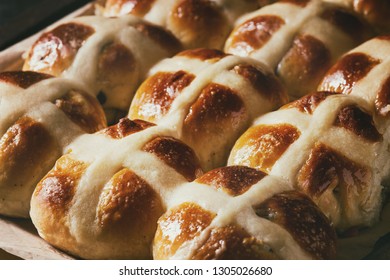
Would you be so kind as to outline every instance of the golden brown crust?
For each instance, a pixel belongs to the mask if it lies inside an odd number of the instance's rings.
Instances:
[[[297,109],[301,112],[309,114],[313,114],[316,108],[329,96],[338,93],[334,92],[319,91],[312,94],[308,94],[295,101],[290,103],[283,106],[282,109],[296,108]]]
[[[244,193],[251,187],[262,179],[266,174],[262,172],[255,169],[243,166],[229,166],[212,170],[208,172],[201,177],[195,181],[199,183],[208,185],[216,189],[220,189],[232,196],[236,196],[240,195]]]
[[[40,123],[28,117],[22,117],[13,124],[2,137],[0,141],[0,169],[2,174],[0,176],[0,185],[4,188],[8,189],[11,197],[13,192],[19,192],[19,198],[21,202],[29,197],[22,197],[24,192],[31,195],[36,184],[40,179],[51,167],[52,162],[58,157],[60,152],[53,138],[44,126]],[[24,187],[27,191],[23,190]]]
[[[106,121],[103,109],[101,107],[96,99],[92,96],[86,93],[80,91],[72,90],[67,93],[61,97],[56,99],[53,103],[66,114],[68,118],[76,124],[87,133],[92,133],[100,130],[106,127]]]
[[[390,29],[390,20],[389,16],[390,12],[390,2],[387,0],[353,0],[353,6],[356,12],[357,12],[364,16],[367,21],[373,25],[377,27],[378,31],[383,32],[388,32]]]
[[[0,82],[3,82],[11,84],[22,88],[25,89],[43,80],[50,78],[52,78],[52,76],[47,74],[30,71],[12,71],[8,72],[4,72],[0,73]]]
[[[34,192],[32,200],[32,207],[31,214],[35,225],[43,236],[45,240],[56,247],[64,249],[66,251],[75,252],[74,248],[77,243],[69,231],[69,223],[67,214],[73,203],[73,199],[76,191],[76,186],[87,168],[87,164],[73,159],[67,154],[58,159],[54,167],[38,184]]]
[[[231,50],[237,49],[238,50],[244,50],[246,54],[250,54],[251,52],[260,48],[266,43],[270,40],[274,33],[275,33],[286,23],[281,17],[273,15],[261,15],[248,20],[239,26],[231,33],[235,35],[232,39],[231,46],[228,48]]]
[[[258,216],[269,220],[281,226],[287,230],[302,248],[303,248],[316,259],[331,259],[336,257],[336,235],[328,220],[321,211],[308,197],[297,191],[290,191],[274,195],[254,208]]]
[[[205,137],[198,137],[201,139],[208,139],[209,135],[215,133],[216,124],[220,127],[227,131],[232,131],[236,130],[236,124],[240,124],[245,115],[245,108],[242,100],[234,91],[227,87],[216,83],[211,83],[204,88],[195,103],[190,108],[189,112],[186,117],[184,123],[184,134],[189,135],[200,134]]]
[[[177,54],[177,56],[183,56],[185,57],[198,59],[204,61],[209,61],[214,63],[225,57],[229,55],[221,51],[216,49],[197,48],[195,49],[191,49],[185,50]]]
[[[110,14],[124,15],[125,14],[133,14],[137,16],[142,16],[146,14],[150,9],[155,0],[107,0],[105,6],[106,11]]]
[[[292,143],[294,143],[299,137],[301,133],[297,128],[289,124],[279,124],[275,125],[261,125],[252,127],[245,132],[236,143],[230,158],[229,161],[234,164],[249,166],[260,170],[267,173],[270,172],[275,162],[279,159]]]
[[[167,259],[175,254],[182,244],[193,239],[201,233],[204,229],[210,225],[215,216],[215,214],[205,210],[196,204],[192,203],[184,203],[170,210],[159,219],[156,233],[154,243],[153,255],[155,259]],[[173,224],[177,224],[178,228],[174,231],[170,230]]]
[[[324,43],[318,39],[310,35],[301,34],[296,36],[290,48],[278,66],[278,74],[285,82],[290,92],[294,95],[301,95],[307,93],[316,87],[319,81],[331,66],[332,58],[330,51]]]
[[[375,126],[373,119],[371,115],[365,112],[360,108],[355,105],[351,105],[345,107],[341,109],[337,115],[335,120],[334,125],[344,128],[352,132],[358,136],[363,138],[368,141],[373,142],[378,142],[383,139],[381,134],[380,134]]]
[[[33,195],[43,204],[47,207],[53,209],[53,214],[57,216],[58,218],[63,219],[64,214],[69,210],[75,193],[77,184],[87,167],[85,163],[71,159],[70,157],[65,155],[58,160],[53,168],[39,183]]]
[[[213,259],[224,260],[246,260],[269,259],[278,259],[278,257],[264,245],[264,244],[248,234],[245,230],[235,225],[229,225],[224,227],[212,229],[208,237],[196,251],[194,255],[190,258],[200,260],[209,260]]]
[[[121,139],[127,136],[132,134],[143,130],[149,127],[154,126],[154,124],[141,120],[131,120],[127,118],[121,118],[118,123],[107,128],[101,131],[101,133],[103,133],[109,136],[114,139]]]
[[[203,173],[200,167],[199,161],[192,149],[180,141],[170,137],[158,137],[150,141],[141,149],[147,152],[154,154],[166,164],[171,167],[175,169],[177,172],[185,177],[187,181],[193,181]]]
[[[175,99],[181,92],[185,88],[192,82],[195,76],[184,71],[178,71],[173,73],[163,72],[157,73],[146,80],[138,89],[133,103],[130,109],[130,118],[141,118],[149,121],[154,122],[164,117],[171,107],[172,104]]]
[[[97,222],[100,228],[100,238],[110,239],[110,238],[130,240],[134,240],[134,252],[141,246],[147,254],[139,256],[141,258],[152,258],[149,254],[149,247],[152,242],[157,226],[157,220],[164,212],[164,208],[159,196],[148,183],[127,168],[123,168],[114,175],[104,188],[100,196],[97,208]]]
[[[252,65],[246,64],[240,64],[235,66],[230,70],[248,80],[256,90],[256,91],[264,97],[269,100],[278,107],[287,102],[288,100],[286,89],[285,89],[277,78],[273,74],[265,72],[261,69]]]
[[[249,118],[247,110],[240,96],[234,91],[228,87],[214,83],[209,83],[201,92],[198,98],[191,106],[184,120],[182,129],[183,141],[199,153],[205,148],[208,153],[207,158],[202,158],[206,170],[216,167],[222,166],[227,159],[227,149],[233,146],[234,142],[243,131],[249,125]],[[208,139],[207,144],[203,139]]]
[[[58,76],[64,70],[70,66],[79,48],[83,45],[87,38],[95,32],[93,28],[79,23],[74,23],[70,22],[59,26],[50,31],[43,34],[34,44],[29,52],[23,69],[37,71]]]
[[[181,39],[188,48],[193,48],[195,45],[200,46],[206,46],[212,48],[220,48],[221,41],[228,33],[230,28],[227,20],[223,14],[221,9],[213,2],[205,0],[180,0],[175,6],[170,13],[168,28]]]
[[[143,34],[148,37],[163,48],[167,50],[171,55],[175,54],[181,50],[182,46],[179,40],[172,34],[161,27],[156,25],[144,22],[139,22],[134,26],[137,30]]]
[[[366,23],[366,22],[362,20],[358,17],[352,12],[348,10],[335,5],[335,6],[332,5],[325,9],[320,16],[323,19],[330,22],[330,23],[338,28],[350,36],[354,40],[356,44],[362,43],[372,37],[373,33],[370,27]]]
[[[97,82],[100,86],[100,91],[97,97],[101,104],[105,106],[107,99],[106,92],[110,92],[116,88],[125,87],[127,85],[138,84],[137,75],[135,75],[138,66],[135,58],[132,52],[127,47],[120,43],[116,42],[112,42],[102,48],[101,52],[98,58],[98,69]],[[132,95],[133,93],[130,86],[127,86],[130,89],[122,91],[123,99],[128,99],[127,95]]]
[[[353,87],[357,82],[365,77],[380,61],[369,56],[369,55],[362,53],[353,53],[346,55],[342,58],[330,69],[325,77],[320,84],[321,84],[321,90],[336,92],[347,94],[351,91]]]
[[[289,3],[297,5],[303,7],[304,7],[312,0],[280,0],[277,2]]]
[[[348,205],[350,200],[349,196],[355,193],[361,193],[365,192],[364,188],[370,187],[370,182],[372,175],[369,169],[354,162],[330,148],[323,144],[317,143],[312,149],[308,158],[305,163],[301,168],[297,176],[298,187],[315,200],[319,198],[323,193],[329,189],[336,195],[342,205]]]

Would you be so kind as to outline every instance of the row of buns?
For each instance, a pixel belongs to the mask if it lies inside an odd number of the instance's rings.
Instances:
[[[346,1],[342,4],[319,0],[249,1],[159,0],[151,1],[108,1],[97,6],[98,15],[75,18],[44,33],[26,53],[23,71],[0,73],[0,148],[0,211],[2,215],[31,218],[41,237],[54,246],[76,257],[92,259],[337,259],[338,238],[378,224],[386,197],[389,169],[390,141],[388,127],[390,63],[387,57],[390,52],[390,38],[384,34],[388,24],[380,12],[388,5],[383,1]]]

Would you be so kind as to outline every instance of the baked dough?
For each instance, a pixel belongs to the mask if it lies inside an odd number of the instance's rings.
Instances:
[[[333,2],[344,5],[349,8],[352,9],[366,19],[370,24],[374,26],[377,32],[385,34],[390,31],[390,16],[389,18],[390,10],[390,2],[387,0],[324,0],[329,2]]]
[[[40,235],[51,244],[73,255],[87,259],[151,259],[151,244],[155,233],[157,219],[165,212],[167,199],[179,184],[193,180],[202,174],[197,158],[190,148],[173,137],[175,132],[143,121],[131,121],[125,118],[116,124],[95,134],[88,134],[78,137],[68,148],[69,152],[59,159],[52,170],[37,185],[31,201],[31,218]]]
[[[232,28],[235,19],[245,13],[259,8],[259,4],[264,5],[271,1],[263,0],[260,1],[254,0],[174,0],[107,0],[104,6],[99,9],[102,14],[109,17],[118,16],[122,16],[128,14],[132,14],[145,19],[153,23],[168,29],[181,41],[186,49],[196,48],[200,47],[222,49],[224,42]]]
[[[168,210],[158,221],[158,226],[153,246],[154,258],[159,259],[330,259],[335,257],[336,247],[336,235],[328,220],[314,203],[305,195],[297,191],[293,190],[292,186],[281,180],[254,169],[242,166],[230,166],[212,170],[193,182],[180,186],[169,201]]]
[[[389,94],[390,80],[390,60],[389,56],[390,48],[390,36],[380,36],[364,43],[343,56],[328,72],[322,80],[319,86],[319,90],[326,90],[359,97],[366,101],[371,111],[375,112],[375,122],[386,144],[382,151],[376,155],[381,165],[381,174],[385,177],[386,185],[390,182],[390,159],[387,152],[390,150],[390,98]]]
[[[33,72],[2,72],[0,76],[0,175],[0,214],[17,217],[29,217],[29,212],[31,195],[37,183],[52,167],[55,162],[61,155],[68,144],[81,134],[94,132],[106,127],[106,122],[104,113],[96,99],[85,91],[81,85],[73,81]]]
[[[236,21],[234,29],[227,40],[224,48],[225,52],[243,56],[248,56],[267,64],[285,84],[292,99],[296,99],[315,90],[323,75],[342,54],[370,38],[374,35],[369,26],[351,11],[339,5],[324,2],[320,0],[292,1],[281,1],[264,7],[241,17]]]
[[[152,68],[148,77],[138,89],[130,108],[129,117],[133,119],[141,119],[177,130],[178,137],[194,149],[200,159],[202,167],[206,170],[225,165],[231,148],[236,140],[245,130],[257,116],[276,109],[287,102],[286,90],[280,82],[266,66],[252,59],[229,55],[217,50],[207,49],[195,49],[182,52],[172,58],[163,60]]]
[[[42,34],[29,50],[23,68],[25,70],[31,70],[72,79],[84,83],[89,91],[97,96],[99,100],[107,111],[109,123],[116,123],[119,117],[125,115],[128,109],[135,90],[151,66],[161,59],[172,55],[179,51],[181,46],[175,37],[160,27],[149,23],[131,15],[115,19],[93,16],[78,17],[62,24]]]
[[[331,221],[340,233],[345,233],[349,230],[371,226],[379,221],[379,215],[383,205],[383,167],[389,156],[384,137],[375,122],[375,114],[364,100],[354,96],[337,94],[328,92],[318,92],[306,96],[275,111],[258,118],[252,127],[245,132],[236,143],[229,158],[229,165],[244,165],[258,169],[280,178],[284,178],[298,189],[309,195]]]

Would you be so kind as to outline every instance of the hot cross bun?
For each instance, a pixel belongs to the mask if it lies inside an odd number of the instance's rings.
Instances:
[[[0,214],[19,217],[29,217],[31,195],[37,183],[50,169],[54,163],[61,155],[69,144],[78,136],[85,133],[91,133],[106,127],[106,121],[104,113],[95,97],[87,93],[81,85],[73,81],[59,78],[55,78],[49,75],[40,73],[15,71],[0,73],[0,174]]]
[[[129,15],[117,19],[94,16],[79,17],[62,24],[42,34],[29,50],[23,68],[25,70],[30,70],[73,79],[84,83],[91,93],[95,94],[106,110],[110,123],[115,123],[119,117],[124,115],[128,109],[135,90],[151,66],[161,59],[172,55],[181,49],[181,45],[174,36],[160,27],[144,21],[134,16]]]
[[[196,155],[188,146],[173,137],[173,132],[144,121],[124,118],[114,125],[94,134],[88,134],[78,137],[68,148],[69,152],[60,158],[55,165],[39,183],[36,188],[31,201],[31,218],[40,235],[51,244],[75,256],[90,259],[151,259],[151,245],[157,225],[158,218],[165,212],[167,199],[179,184],[194,180],[202,174]]]
[[[247,12],[252,11],[270,2],[269,0],[244,0],[168,0],[107,0],[100,10],[102,14],[109,17],[130,14],[143,18],[153,23],[164,27],[171,31],[183,44],[186,49],[197,48],[201,47],[222,49],[225,40],[232,28],[235,19],[239,16]]]
[[[292,99],[296,99],[315,90],[320,80],[325,73],[342,54],[375,35],[367,24],[347,8],[318,0],[287,0],[268,5],[258,10],[242,16],[236,22],[235,27],[226,42],[224,50],[235,55],[248,56],[263,62],[268,65],[285,84]]]
[[[329,221],[317,206],[304,194],[295,190],[284,181],[268,175],[258,170],[243,166],[229,166],[212,170],[191,183],[181,185],[173,195],[168,204],[168,210],[158,221],[158,226],[153,245],[153,254],[155,259],[328,259],[335,258],[336,248],[336,235]]]
[[[230,165],[243,165],[252,167],[287,180],[296,188],[311,197],[339,231],[344,232],[354,228],[361,228],[372,225],[378,222],[383,203],[382,193],[384,189],[382,185],[384,179],[383,166],[387,164],[388,152],[384,137],[375,122],[375,114],[364,100],[357,97],[327,92],[318,92],[306,96],[275,111],[258,118],[252,127],[245,132],[236,143],[231,153],[229,160]]]
[[[208,170],[226,164],[227,156],[234,142],[239,136],[250,124],[253,119],[261,114],[275,109],[287,102],[286,90],[280,82],[266,66],[251,59],[228,55],[218,50],[206,49],[195,49],[182,52],[170,59],[165,59],[152,68],[150,75],[143,83],[137,91],[130,108],[129,117],[133,119],[141,119],[174,128],[178,132],[178,137],[192,147],[199,156],[203,169]]]

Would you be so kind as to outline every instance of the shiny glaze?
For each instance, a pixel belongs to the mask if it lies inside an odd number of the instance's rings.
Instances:
[[[289,232],[302,248],[306,248],[307,252],[311,254],[316,259],[333,259],[336,255],[336,235],[334,229],[329,225],[329,221],[321,211],[308,197],[301,193],[296,191],[290,191],[274,195],[254,208],[258,216],[271,221],[283,227]]]
[[[283,19],[277,16],[271,15],[260,15],[245,22],[237,27],[233,32],[231,36],[233,36],[231,46],[229,49],[233,50],[237,49],[242,51],[247,54],[249,54],[255,50],[259,49],[269,41],[273,34],[277,32],[285,23]]]
[[[0,73],[0,82],[3,82],[11,84],[19,87],[25,89],[41,81],[52,77],[51,75],[47,75],[47,74],[30,71],[13,71],[9,72],[4,72]]]
[[[62,71],[68,68],[71,64],[77,52],[85,42],[95,31],[92,27],[77,23],[67,23],[59,26],[50,31],[43,34],[34,44],[28,54],[24,70],[32,70],[47,73],[56,76],[60,75]]]
[[[181,92],[185,88],[195,79],[194,75],[182,71],[178,71],[173,73],[165,72],[159,72],[147,79],[140,87],[137,92],[130,110],[130,116],[133,118],[141,118],[153,122],[159,120],[166,115],[175,99]]]
[[[307,160],[298,173],[297,179],[298,187],[311,197],[317,200],[329,188],[338,196],[341,204],[345,206],[352,197],[348,198],[351,194],[364,192],[363,188],[368,187],[370,184],[371,173],[367,168],[356,163],[321,143],[317,143],[311,151]]]
[[[315,110],[321,103],[323,101],[329,96],[337,93],[333,92],[331,92],[319,91],[321,92],[316,92],[312,94],[308,94],[295,101],[288,104],[287,104],[281,108],[284,109],[295,108],[297,109],[301,112],[309,114],[313,114]]]
[[[151,8],[151,7],[155,1],[156,0],[107,0],[105,6],[106,12],[109,14],[119,14],[117,15],[133,14],[137,16],[142,16],[146,14]]]
[[[155,259],[166,259],[175,254],[178,248],[185,242],[193,239],[201,233],[211,223],[215,216],[215,214],[205,210],[196,204],[188,202],[180,205],[170,210],[159,219],[154,243],[155,243],[153,255]],[[176,225],[173,229],[172,225]]]
[[[223,122],[230,122],[226,130],[236,130],[240,123],[240,120],[245,113],[245,108],[242,100],[235,92],[226,86],[214,83],[211,83],[203,89],[199,97],[196,101],[190,108],[189,112],[184,121],[185,130],[189,131],[189,133],[199,133],[207,135],[215,132],[215,127],[217,124],[220,128]]]
[[[260,181],[266,174],[262,172],[255,169],[243,166],[229,166],[227,167],[218,168],[208,172],[201,177],[195,181],[199,183],[208,185],[216,189],[220,189],[232,196],[236,196],[240,195],[244,193],[253,185]]]
[[[215,63],[216,62],[225,57],[229,55],[219,50],[213,49],[199,48],[195,48],[197,49],[193,49],[185,50],[177,54],[177,56],[183,56],[185,57],[198,59],[204,61],[211,61]]]
[[[196,155],[195,154],[192,149],[180,141],[170,137],[157,137],[151,141],[146,144],[141,150],[151,153],[155,155],[170,167],[174,168],[177,172],[185,177],[188,182],[193,181],[203,173]]]
[[[235,225],[230,225],[220,228],[213,228],[207,238],[199,248],[195,252],[191,259],[200,260],[246,260],[269,259],[277,259],[277,256],[270,250],[262,242],[251,236],[243,229]]]
[[[382,135],[380,134],[375,126],[372,116],[364,111],[358,107],[354,105],[350,105],[341,109],[337,115],[334,124],[337,126],[342,127],[367,140],[371,142],[378,142],[382,140]]]
[[[268,173],[270,172],[274,164],[288,148],[293,143],[299,138],[300,132],[297,128],[288,124],[278,124],[276,125],[260,125],[252,127],[245,132],[239,139],[233,149],[229,160],[232,164],[248,166],[262,171]]]
[[[77,184],[88,167],[85,163],[74,160],[70,156],[66,155],[58,159],[54,167],[39,183],[34,193],[40,203],[46,204],[50,208],[53,210],[53,215],[58,216],[62,221],[63,216],[70,207],[75,193]]]
[[[336,92],[340,93],[349,94],[355,84],[365,77],[380,61],[374,59],[366,54],[362,53],[353,53],[345,56],[338,61],[328,72],[322,81],[320,86],[321,90]]]
[[[353,0],[353,6],[355,11],[359,13],[365,17],[367,21],[377,27],[380,32],[388,32],[390,29],[390,16],[389,18],[390,10],[390,2],[387,0]]]
[[[228,32],[229,24],[220,7],[217,6],[214,2],[206,0],[181,0],[176,4],[170,13],[168,27],[177,37],[181,38],[181,41],[188,45],[187,48],[192,48],[192,45],[203,46],[207,46],[211,48],[219,48],[221,39],[224,39]]]
[[[278,106],[285,104],[288,100],[287,92],[278,79],[272,74],[252,65],[246,64],[240,64],[233,67],[231,71],[243,77],[249,81],[259,94],[266,98]]]
[[[149,127],[154,126],[154,124],[141,120],[131,120],[127,118],[121,118],[118,123],[109,127],[105,129],[98,133],[103,133],[109,136],[114,139],[120,139],[132,134],[143,130],[148,128]]]
[[[1,138],[0,143],[0,171],[1,169],[0,184],[2,187],[19,188],[25,187],[25,185],[34,186],[45,174],[54,162],[59,156],[59,152],[55,142],[49,131],[41,123],[25,116],[17,120],[6,132]]]

